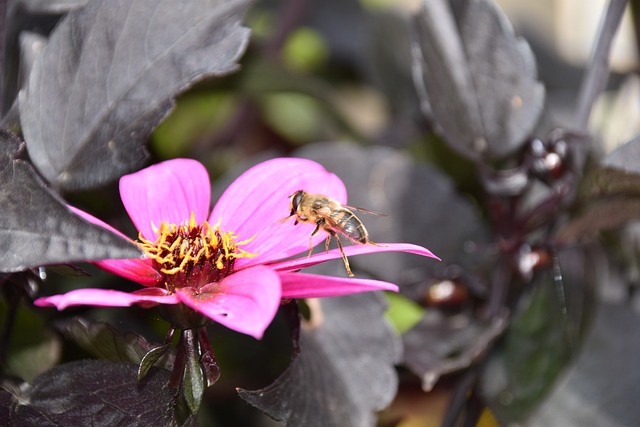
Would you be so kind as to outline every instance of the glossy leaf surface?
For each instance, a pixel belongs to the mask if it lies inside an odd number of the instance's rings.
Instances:
[[[0,131],[0,204],[4,210],[0,218],[0,271],[13,272],[42,265],[109,258],[135,258],[142,255],[134,244],[100,227],[89,223],[71,212],[60,197],[49,189],[36,173],[28,162],[17,158],[21,142],[9,132]]]

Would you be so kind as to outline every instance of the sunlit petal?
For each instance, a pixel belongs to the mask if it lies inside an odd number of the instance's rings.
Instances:
[[[176,289],[176,294],[183,303],[215,321],[231,329],[260,339],[275,315],[281,300],[281,288],[279,276],[270,268],[260,266],[246,269],[228,276],[220,283],[209,284],[197,291],[193,288]]]
[[[154,286],[163,278],[151,265],[151,261],[147,259],[119,259],[95,261],[93,263],[104,270],[146,286]],[[86,220],[94,224],[102,227],[128,240],[129,240],[124,234],[97,218],[75,207],[69,206],[72,211]]]
[[[366,279],[334,277],[301,273],[281,272],[280,277],[282,285],[282,298],[316,298],[346,295],[356,293],[381,290],[398,292],[398,286],[388,282]]]
[[[199,224],[208,218],[210,206],[210,182],[208,173],[202,164],[194,160],[188,159],[173,159],[149,167],[132,174],[123,176],[120,181],[120,192],[123,204],[136,227],[146,239],[155,240],[156,235],[151,225],[159,226],[162,221],[172,224],[178,224],[188,222],[192,211],[195,215],[195,219]]]
[[[242,249],[258,254],[256,258],[238,260],[235,267],[239,268],[259,264],[296,255],[309,249],[309,239],[315,224],[299,224],[295,227],[293,218],[283,222],[290,214],[290,196],[298,190],[325,195],[342,203],[346,203],[346,189],[341,180],[335,175],[325,170],[323,166],[310,160],[295,158],[278,158],[261,163],[245,172],[230,185],[215,205],[209,221],[216,223],[221,217],[223,228],[237,232],[241,240],[256,237]],[[313,239],[313,246],[325,239],[324,233],[318,233]]]
[[[41,307],[55,307],[60,311],[70,306],[87,305],[93,306],[116,307],[128,306],[138,303],[175,304],[179,302],[175,295],[171,295],[165,290],[159,288],[152,294],[146,289],[143,290],[148,292],[130,293],[113,290],[87,288],[89,289],[79,289],[63,294],[39,298],[34,301],[34,304]]]
[[[402,243],[378,243],[375,245],[370,244],[364,245],[356,245],[344,246],[344,252],[347,257],[357,255],[384,252],[405,252],[432,258],[439,260],[441,259],[427,249],[418,245]],[[333,249],[328,252],[324,251],[314,254],[310,257],[305,257],[284,261],[272,263],[271,266],[278,271],[292,271],[305,268],[330,260],[341,258],[341,253],[339,249]]]

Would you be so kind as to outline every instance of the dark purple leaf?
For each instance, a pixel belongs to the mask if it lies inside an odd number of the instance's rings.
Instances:
[[[136,258],[142,254],[134,244],[98,226],[89,223],[71,212],[57,195],[47,188],[28,162],[14,158],[21,142],[10,133],[0,130],[0,205],[4,211],[0,218],[0,271],[13,272],[42,265],[77,261],[113,258]]]
[[[91,322],[85,319],[75,318],[58,324],[57,329],[68,339],[92,355],[99,358],[114,361],[139,364],[148,353],[160,347],[156,344],[147,341],[144,337],[132,332],[122,333],[106,322]],[[174,353],[168,350],[168,346],[161,346],[164,350],[160,355],[158,350],[154,354],[155,358],[153,362],[154,366],[169,370],[173,369]]]
[[[246,401],[288,426],[331,427],[374,426],[376,421],[375,413],[388,405],[396,392],[397,378],[394,366],[400,356],[400,346],[399,339],[383,319],[384,304],[378,294],[360,294],[345,297],[317,300],[321,313],[312,308],[312,315],[320,315],[319,324],[303,325],[301,332],[301,351],[290,366],[275,383],[263,389],[254,391],[239,390],[240,396]]]
[[[27,426],[111,426],[122,425],[149,426],[153,425],[160,426],[174,425],[173,418],[174,391],[167,387],[169,373],[163,370],[153,369],[141,382],[137,381],[137,365],[91,360],[87,360],[61,365],[41,375],[26,389],[3,391],[0,400],[5,403],[0,420],[7,422],[2,425]]]
[[[150,133],[170,112],[177,94],[201,79],[229,73],[237,68],[237,60],[246,47],[249,31],[240,24],[249,1],[179,0],[160,2],[153,0],[124,1],[94,1],[89,2],[85,8],[69,13],[54,30],[44,51],[38,58],[31,73],[27,87],[20,94],[20,116],[29,154],[39,171],[56,186],[67,189],[84,189],[100,185],[140,166],[148,156],[145,143]]]
[[[531,133],[538,121],[544,102],[544,87],[537,81],[535,60],[527,42],[516,36],[510,23],[503,13],[493,2],[486,0],[471,1],[464,7],[458,29],[447,0],[425,2],[416,20],[416,41],[414,45],[414,75],[418,92],[422,96],[425,112],[434,118],[448,143],[462,154],[471,158],[500,158],[517,150]]]
[[[479,0],[468,3],[461,25],[461,35],[466,51],[483,127],[483,135],[489,145],[488,152],[491,157],[498,157],[506,155],[518,149],[533,130],[542,111],[545,94],[543,85],[537,81],[535,59],[529,46],[525,40],[516,36],[510,22],[493,1]]]
[[[412,48],[415,86],[421,99],[423,112],[431,119],[435,120],[449,143],[463,154],[472,157],[478,157],[478,151],[473,145],[475,138],[482,136],[481,120],[464,49],[460,35],[447,1],[437,0],[424,3],[415,20],[415,40]]]

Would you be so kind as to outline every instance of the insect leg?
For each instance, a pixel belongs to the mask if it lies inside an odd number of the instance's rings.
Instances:
[[[343,247],[340,240],[338,235],[334,233],[339,248],[341,252],[342,257],[347,273],[349,277],[354,277],[354,275],[351,270],[350,267],[348,259],[344,252]]]
[[[309,258],[312,254],[313,248],[312,239],[314,235],[318,232],[324,220],[321,220],[316,223],[316,226],[314,230],[311,234],[309,240],[309,251],[308,256]]]

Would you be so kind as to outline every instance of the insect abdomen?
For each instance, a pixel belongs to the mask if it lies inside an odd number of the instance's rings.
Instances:
[[[362,222],[350,211],[345,209],[332,213],[332,215],[337,225],[338,231],[339,231],[351,240],[358,243],[364,244],[368,243],[368,234]]]

